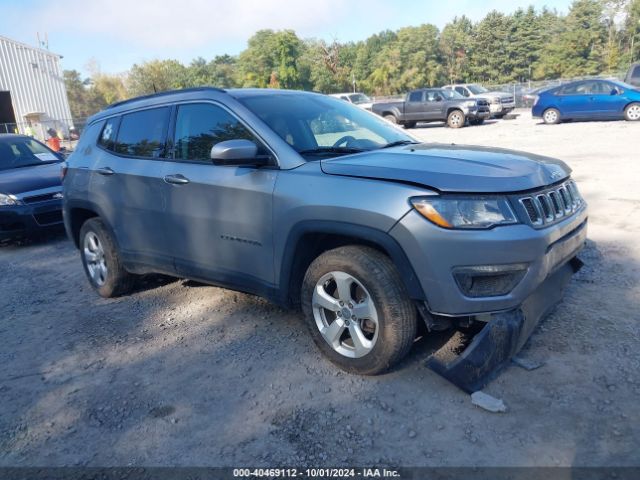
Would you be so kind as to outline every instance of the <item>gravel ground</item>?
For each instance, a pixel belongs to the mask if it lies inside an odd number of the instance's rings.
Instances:
[[[393,465],[416,466],[503,465],[640,465],[640,402],[639,312],[640,308],[640,162],[640,123],[604,122],[542,126],[525,112],[517,118],[456,130],[430,125],[412,131],[426,141],[505,146],[558,157],[569,162],[591,209],[589,244],[582,257],[587,264],[570,285],[565,300],[537,330],[523,351],[523,357],[545,364],[532,372],[512,365],[484,391],[505,401],[509,412],[493,415],[471,404],[471,398],[423,366],[435,340],[418,340],[408,358],[392,372],[372,379],[343,374],[318,355],[297,311],[284,311],[259,298],[181,280],[151,277],[134,295],[105,301],[94,294],[85,280],[77,252],[63,236],[0,248],[0,466],[116,465],[281,466]]]

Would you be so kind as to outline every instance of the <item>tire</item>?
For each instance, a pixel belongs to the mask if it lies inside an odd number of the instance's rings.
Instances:
[[[306,272],[302,285],[301,298],[305,320],[315,344],[330,361],[345,371],[362,375],[375,375],[383,372],[395,364],[407,354],[416,336],[417,326],[416,310],[393,263],[387,256],[372,248],[359,246],[344,246],[325,252],[313,261]],[[339,293],[338,282],[340,283],[343,294]],[[354,342],[354,338],[360,338],[360,342]]]
[[[625,120],[630,121],[636,121],[640,120],[640,103],[637,102],[629,104],[624,111]]]
[[[125,294],[131,291],[134,285],[135,276],[128,272],[123,266],[113,237],[99,218],[91,218],[84,223],[80,231],[79,244],[82,264],[90,284],[99,295],[105,298],[110,298]]]
[[[460,110],[453,110],[448,114],[447,119],[447,125],[451,128],[460,128],[464,126],[466,119],[464,113]]]
[[[556,124],[560,123],[561,119],[559,110],[558,110],[554,108],[549,108],[544,111],[542,115],[543,120],[545,124]]]
[[[384,115],[383,118],[390,122],[394,124],[396,124],[398,123],[397,119],[394,115],[390,114],[386,114],[388,115]]]
[[[484,119],[472,119],[474,120],[469,120],[470,125],[482,125],[484,123]]]
[[[406,129],[411,129],[416,127],[417,122],[407,122],[403,124],[403,127]]]

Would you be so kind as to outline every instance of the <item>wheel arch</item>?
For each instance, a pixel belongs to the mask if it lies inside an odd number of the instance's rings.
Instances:
[[[99,207],[91,203],[82,201],[80,202],[73,201],[66,204],[64,208],[65,220],[65,226],[67,234],[77,248],[79,248],[79,237],[82,226],[86,221],[92,218],[99,218],[112,235],[117,247],[118,245],[117,239],[111,227],[106,220]]]
[[[388,256],[392,261],[398,270],[409,295],[414,300],[426,300],[418,279],[406,255],[396,240],[386,232],[370,227],[347,223],[332,221],[305,221],[296,225],[291,231],[287,239],[281,264],[279,287],[283,301],[290,305],[298,305],[300,300],[300,290],[305,273],[312,261],[321,254],[331,249],[346,245],[359,245],[372,247]]]

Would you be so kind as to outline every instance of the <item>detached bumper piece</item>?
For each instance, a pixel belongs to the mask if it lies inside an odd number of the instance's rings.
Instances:
[[[519,308],[506,312],[493,314],[491,319],[479,332],[474,335],[458,331],[452,335],[448,342],[426,360],[428,367],[466,392],[472,393],[481,389],[497,376],[508,364],[510,360],[524,345],[539,322],[550,313],[562,298],[564,289],[574,273],[582,267],[582,262],[575,257],[551,274],[523,303]]]

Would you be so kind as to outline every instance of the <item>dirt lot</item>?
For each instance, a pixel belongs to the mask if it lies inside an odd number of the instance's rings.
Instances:
[[[558,157],[569,162],[590,207],[589,245],[582,257],[586,265],[571,284],[564,301],[531,338],[522,355],[545,364],[534,372],[512,366],[484,391],[503,399],[510,411],[493,415],[472,405],[468,396],[422,366],[433,345],[426,339],[416,343],[408,359],[388,375],[365,379],[341,373],[318,354],[296,312],[284,311],[256,297],[173,279],[152,279],[134,295],[105,301],[93,293],[85,280],[77,253],[64,237],[0,248],[0,465],[82,465],[317,466],[389,464],[394,465],[640,465],[640,348],[640,158],[640,123],[604,122],[542,126],[523,113],[520,117],[457,130],[431,125],[413,131],[426,141],[504,146]]]

